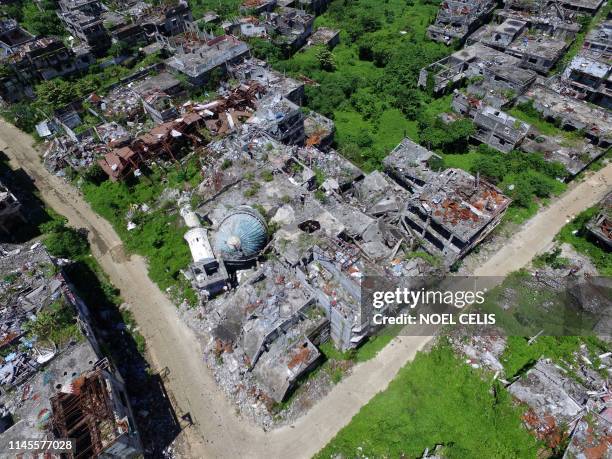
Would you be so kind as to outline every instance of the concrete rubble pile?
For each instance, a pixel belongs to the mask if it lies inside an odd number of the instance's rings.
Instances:
[[[134,428],[133,418],[128,400],[119,403],[118,392],[125,393],[124,383],[103,356],[95,334],[91,313],[63,272],[62,268],[47,252],[41,242],[30,245],[0,245],[0,347],[3,355],[0,359],[0,406],[1,430],[0,449],[7,452],[9,439],[17,438],[44,439],[79,437],[75,451],[84,454],[109,454],[115,457],[130,457],[142,451],[139,436]],[[92,372],[102,378],[108,412],[82,412],[86,427],[79,423],[77,428],[74,419],[61,421],[63,408],[57,405],[57,400],[72,398],[74,402],[86,404],[85,393],[75,392],[77,378],[88,378]],[[40,318],[58,314],[73,314],[74,325],[56,323],[55,327],[66,326],[75,327],[70,336],[62,339],[54,338],[35,325]]]

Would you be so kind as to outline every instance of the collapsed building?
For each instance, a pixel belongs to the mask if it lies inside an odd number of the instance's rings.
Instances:
[[[539,135],[533,139],[529,138],[525,139],[521,145],[521,149],[529,153],[536,153],[541,154],[546,161],[561,163],[565,168],[568,174],[566,180],[569,181],[582,171],[594,161],[603,156],[607,151],[594,145],[587,139],[579,139],[569,142],[563,135],[550,136]]]
[[[41,244],[30,246],[0,246],[0,295],[2,306],[0,310],[0,346],[3,355],[0,359],[0,415],[3,422],[0,449],[7,451],[9,439],[26,438],[33,440],[73,439],[76,443],[71,453],[74,457],[134,457],[142,453],[142,448],[123,380],[103,356],[100,345],[96,337],[91,313],[61,269],[48,254]],[[41,331],[33,333],[29,324],[46,314],[56,314],[59,308],[74,315],[75,332],[71,332],[72,338],[60,341],[53,341]]]
[[[493,148],[506,153],[511,151],[517,147],[525,138],[530,129],[530,125],[494,107],[485,104],[480,100],[475,98],[471,98],[459,91],[455,91],[452,103],[453,109],[460,114],[468,117],[472,119],[476,128],[475,132],[471,137]]]
[[[543,74],[547,74],[563,55],[569,45],[567,40],[554,38],[543,33],[534,32],[529,30],[526,22],[512,18],[504,20],[501,24],[489,24],[482,27],[468,38],[468,45],[478,42],[517,57],[519,61],[518,65],[524,68],[531,69]]]
[[[577,55],[567,66],[561,77],[561,81],[573,90],[573,96],[601,106],[608,109],[612,109],[612,64],[603,60],[594,60],[584,55]]]
[[[305,11],[287,7],[281,7],[278,11],[264,14],[265,20],[269,25],[269,31],[273,36],[273,43],[281,47],[287,52],[294,52],[303,47],[306,43],[308,38],[312,35],[314,22],[315,17]]]
[[[420,237],[425,248],[432,253],[441,255],[447,265],[451,265],[465,255],[489,234],[500,222],[511,201],[501,191],[491,184],[462,170],[450,169],[440,172],[430,169],[428,164],[434,158],[435,154],[406,139],[391,152],[384,161],[386,171],[401,185],[412,193],[402,212],[402,221]]]
[[[69,33],[91,48],[95,53],[99,54],[103,52],[110,46],[111,42],[110,36],[104,27],[102,15],[106,11],[106,7],[98,0],[61,0],[57,3],[60,9],[56,12]]]
[[[600,204],[600,212],[587,223],[586,228],[589,234],[605,248],[609,251],[612,250],[612,192],[604,198]]]
[[[586,36],[583,44],[582,53],[593,58],[598,60],[609,61],[612,57],[612,19],[607,19],[596,25]]]
[[[612,117],[608,111],[601,108],[559,93],[537,82],[522,96],[522,100],[531,101],[534,107],[545,119],[555,121],[568,130],[582,130],[585,136],[591,140],[594,145],[604,148],[609,147],[612,143]]]
[[[254,81],[266,88],[266,92],[273,93],[279,93],[285,98],[297,105],[302,105],[304,98],[304,82],[295,79],[282,74],[272,68],[264,61],[255,58],[251,58],[237,64],[229,67],[229,74],[241,83],[248,83]]]
[[[586,401],[588,397],[585,388],[580,385],[564,374],[552,363],[544,360],[540,360],[523,377],[510,385],[508,389],[513,396],[530,407],[531,413],[528,414],[528,419],[535,430],[550,429],[564,425],[570,425],[583,412]]]
[[[9,230],[13,225],[17,221],[24,223],[26,222],[21,212],[21,204],[14,194],[0,181],[0,233],[10,234]]]
[[[5,58],[4,62],[10,71],[0,78],[0,91],[3,99],[9,102],[16,102],[26,97],[34,97],[33,86],[38,82],[85,72],[96,60],[87,49],[79,48],[69,49],[61,41],[54,38],[44,37],[25,42],[15,47],[10,55]]]
[[[492,89],[498,92],[511,92],[516,96],[523,94],[531,85],[536,80],[537,74],[531,70],[519,68],[519,60],[515,57],[486,46],[476,43],[452,54],[447,57],[424,68],[420,71],[418,85],[423,88],[431,87],[435,94],[439,94],[451,89],[462,81],[469,79],[482,78],[482,83],[486,89]]]
[[[0,19],[0,47],[1,51],[0,58],[3,58],[12,53],[22,44],[32,40],[35,38],[34,36],[20,26],[16,20],[9,18]]]
[[[265,132],[278,141],[286,144],[303,145],[306,137],[304,127],[304,116],[299,106],[278,94],[269,94],[264,97],[258,102],[256,111],[253,116],[246,122],[251,126]]]
[[[571,377],[566,369],[549,359],[540,359],[523,375],[508,386],[508,390],[514,398],[528,406],[528,410],[523,416],[524,425],[533,432],[537,439],[556,445],[565,437],[570,438],[563,457],[567,459],[577,457],[608,457],[612,452],[612,443],[610,439],[612,428],[610,405],[612,397],[604,377],[597,373],[585,351],[580,350],[577,357],[581,362],[574,370],[580,375],[580,379]],[[609,353],[598,356],[603,362],[598,365],[600,370],[609,367]]]
[[[180,118],[162,123],[136,138],[123,147],[113,149],[104,155],[98,162],[103,171],[114,181],[123,180],[133,174],[140,175],[140,167],[147,161],[154,158],[159,159],[176,161],[186,154],[186,149],[190,146],[196,146],[203,144],[203,140],[198,134],[197,130],[203,118],[196,113],[191,113]]]
[[[183,75],[187,78],[188,82],[195,86],[202,86],[209,80],[213,72],[217,69],[223,73],[226,73],[226,66],[241,61],[251,53],[247,44],[231,36],[224,35],[208,40],[204,37],[198,39],[192,46],[188,47],[183,44],[176,48],[173,56],[166,60],[166,64],[169,70]]]
[[[433,40],[447,44],[447,45],[456,40],[462,42],[481,24],[486,21],[495,8],[496,4],[489,0],[446,0],[441,3],[434,23],[427,28],[427,36]]]

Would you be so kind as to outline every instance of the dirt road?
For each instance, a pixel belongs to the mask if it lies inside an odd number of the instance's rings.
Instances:
[[[125,257],[119,238],[109,223],[96,215],[78,193],[63,181],[47,172],[41,164],[30,137],[5,122],[0,120],[0,147],[11,159],[13,165],[24,169],[35,181],[46,203],[69,220],[71,225],[89,229],[93,253],[132,309],[141,331],[146,338],[151,361],[157,368],[170,368],[168,388],[175,397],[179,412],[191,414],[196,424],[188,433],[191,450],[185,457],[210,458],[307,458],[322,448],[358,411],[374,395],[385,388],[400,368],[428,343],[429,337],[398,337],[372,360],[355,367],[353,373],[334,387],[330,394],[293,425],[267,432],[235,415],[236,410],[217,388],[210,372],[205,368],[197,338],[180,320],[175,307],[148,278],[145,261],[139,256]],[[609,190],[612,183],[612,165],[574,187],[547,209],[540,213],[512,238],[506,246],[477,271],[478,275],[502,276],[528,263],[531,257],[546,246],[565,222],[566,218],[594,204]]]

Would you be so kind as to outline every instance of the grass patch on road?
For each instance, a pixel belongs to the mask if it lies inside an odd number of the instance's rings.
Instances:
[[[509,394],[502,389],[492,392],[490,383],[482,377],[482,373],[468,366],[455,356],[449,345],[441,342],[430,353],[419,353],[414,361],[403,367],[385,391],[376,395],[328,445],[314,457],[321,459],[326,459],[340,455],[344,457],[420,457],[426,448],[433,450],[437,444],[444,445],[443,456],[448,457],[479,457],[496,458],[517,457],[521,458],[536,457],[542,446],[522,426],[521,417],[523,409],[514,404]]]

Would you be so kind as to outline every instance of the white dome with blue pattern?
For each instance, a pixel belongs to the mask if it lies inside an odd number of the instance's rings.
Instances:
[[[219,225],[214,240],[214,245],[215,253],[222,258],[228,264],[246,262],[257,257],[266,244],[268,239],[266,222],[263,216],[250,206],[239,206],[223,219]]]

